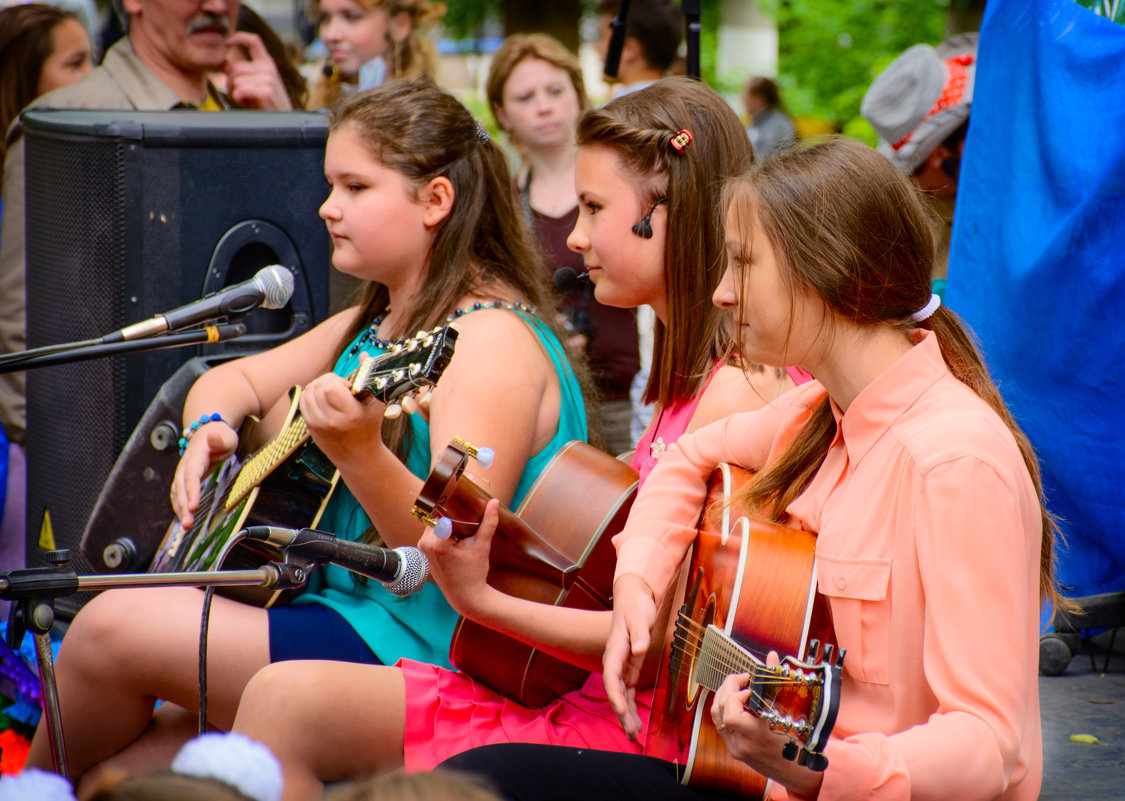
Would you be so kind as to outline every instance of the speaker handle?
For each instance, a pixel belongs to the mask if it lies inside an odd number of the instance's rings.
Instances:
[[[215,247],[210,260],[200,297],[251,277],[260,269],[270,264],[280,264],[293,271],[295,280],[294,291],[286,311],[255,310],[244,319],[251,331],[240,340],[237,351],[242,353],[259,350],[274,346],[308,330],[313,319],[323,319],[328,309],[313,310],[313,294],[308,284],[308,274],[303,268],[297,248],[288,235],[278,225],[259,219],[247,219],[233,226],[224,233]],[[255,333],[255,320],[261,321],[280,314],[289,314],[289,325],[282,331]],[[202,354],[217,352],[216,348],[203,348]],[[270,251],[262,254],[254,252],[263,249]]]

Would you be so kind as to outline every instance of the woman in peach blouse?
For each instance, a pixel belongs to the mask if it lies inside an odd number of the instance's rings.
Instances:
[[[838,645],[846,650],[837,722],[826,749],[827,769],[819,773],[781,756],[787,739],[745,710],[748,676],[730,675],[716,694],[709,713],[732,755],[773,780],[771,797],[835,799],[1036,799],[1042,779],[1042,750],[1036,675],[1040,602],[1058,599],[1052,573],[1053,522],[1044,508],[1035,453],[1009,414],[960,321],[929,292],[933,238],[914,190],[886,159],[860,144],[836,139],[767,160],[726,188],[727,268],[715,298],[739,323],[743,358],[769,365],[800,364],[816,378],[758,411],[735,415],[684,437],[657,465],[619,538],[614,618],[603,666],[608,695],[629,736],[641,733],[631,698],[657,609],[694,537],[709,474],[723,461],[760,471],[740,502],[762,517],[817,533],[817,588],[831,609]],[[549,788],[551,799],[587,799],[599,781],[611,781],[616,798],[709,798],[675,782],[669,765],[653,758],[513,747],[459,757],[456,767],[486,771],[511,798],[536,799],[533,782]]]

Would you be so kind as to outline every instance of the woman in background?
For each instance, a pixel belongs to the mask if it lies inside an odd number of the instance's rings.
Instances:
[[[549,274],[568,267],[577,275],[583,272],[583,255],[568,248],[566,240],[580,216],[574,180],[577,149],[575,134],[578,117],[589,106],[579,61],[562,43],[545,34],[518,34],[508,37],[494,55],[485,88],[494,120],[506,132],[524,160],[516,181],[522,209],[538,239]],[[622,453],[634,445],[629,430],[630,407],[629,388],[639,366],[635,309],[607,306],[595,300],[593,283],[581,281],[568,288],[562,302],[571,325],[589,359],[600,401],[595,419],[602,436],[602,446],[612,454]]]
[[[37,97],[51,90],[72,84],[92,70],[92,47],[86,30],[75,13],[44,3],[29,3],[0,9],[0,134],[0,177],[2,177],[2,161],[7,151],[6,134],[21,110]]]
[[[311,92],[309,108],[328,108],[343,94],[375,87],[392,78],[436,77],[437,65],[436,48],[421,32],[440,20],[446,9],[445,5],[427,0],[316,0],[310,7],[310,15],[314,20],[328,57],[319,68]]]

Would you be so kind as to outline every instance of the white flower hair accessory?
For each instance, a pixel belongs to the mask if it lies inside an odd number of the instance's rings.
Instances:
[[[0,780],[0,801],[27,801],[32,798],[38,801],[76,801],[70,782],[56,774],[34,768],[29,768],[14,776],[3,776]]]
[[[230,785],[253,801],[281,801],[283,779],[280,763],[267,747],[243,735],[236,733],[208,733],[195,738],[184,745],[174,759],[171,768],[176,773],[203,778],[212,778]]]

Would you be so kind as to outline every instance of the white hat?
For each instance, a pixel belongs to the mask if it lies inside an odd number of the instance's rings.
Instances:
[[[889,158],[906,174],[912,174],[932,152],[969,117],[975,79],[978,34],[972,33],[953,37],[935,48],[925,44],[912,46],[895,59],[872,83],[862,101],[861,112],[879,136],[878,150]]]

